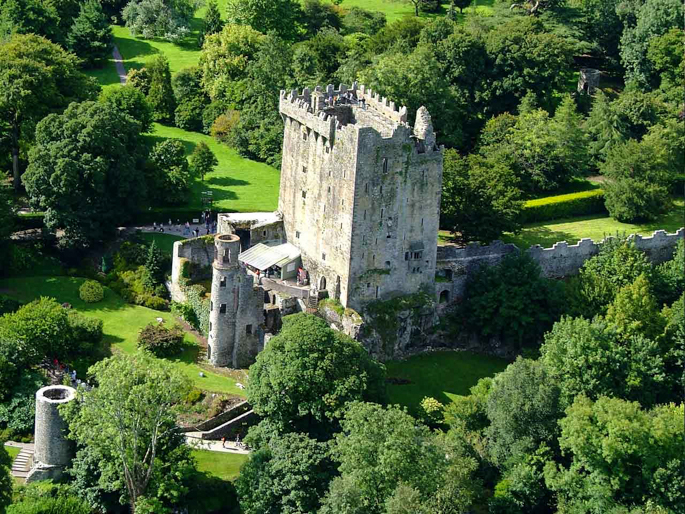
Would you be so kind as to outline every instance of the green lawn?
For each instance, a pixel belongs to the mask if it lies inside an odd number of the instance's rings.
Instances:
[[[17,447],[9,446],[4,446],[4,448],[7,452],[9,455],[11,460],[13,461],[16,456],[20,453],[21,449]]]
[[[199,471],[205,472],[224,480],[233,480],[238,477],[241,466],[248,460],[248,455],[202,450],[193,450],[192,454],[197,461],[197,467]]]
[[[182,140],[188,156],[198,142],[204,141],[216,155],[219,164],[213,172],[205,176],[204,182],[196,180],[191,189],[191,197],[187,205],[182,207],[200,211],[202,207],[201,195],[203,191],[209,190],[213,191],[214,209],[226,212],[274,211],[277,207],[279,191],[280,175],[278,170],[263,163],[259,163],[239,156],[237,152],[225,145],[219,143],[209,136],[194,132],[185,131],[178,128],[155,124],[153,134],[147,137],[160,140],[170,138]]]
[[[341,7],[360,7],[372,11],[377,11],[385,13],[388,24],[404,17],[415,15],[414,7],[410,2],[403,0],[342,0]],[[474,0],[471,6],[463,10],[465,15],[477,12],[482,15],[489,15],[492,11],[492,6],[495,0]],[[422,17],[428,17],[443,16],[449,7],[449,2],[442,1],[442,11],[434,14],[421,14]]]
[[[128,304],[109,288],[105,288],[105,298],[100,302],[88,305],[79,298],[78,289],[85,279],[72,277],[43,277],[25,277],[0,281],[0,291],[23,302],[27,302],[42,296],[55,297],[59,303],[68,302],[74,308],[86,315],[102,319],[104,326],[104,344],[113,350],[132,354],[138,351],[136,345],[138,332],[149,323],[156,322],[156,318],[162,317],[169,326],[175,322],[171,313],[157,311],[140,306]],[[168,359],[181,372],[190,378],[196,387],[209,391],[222,392],[244,396],[243,392],[236,387],[236,379],[203,369],[196,363],[200,349],[194,337],[186,333],[185,341],[187,345],[183,353],[177,357]],[[77,367],[77,370],[82,377],[86,371]],[[201,371],[205,377],[199,376]]]
[[[444,404],[451,402],[456,395],[468,395],[471,387],[475,385],[480,378],[491,376],[507,367],[508,362],[503,359],[462,351],[438,351],[414,356],[402,361],[391,361],[386,363],[388,378],[408,379],[411,383],[402,385],[389,384],[388,389],[390,403],[406,406],[411,410],[416,409],[423,398],[427,396],[433,397]]]
[[[185,237],[173,235],[174,234],[154,233],[143,233],[138,236],[149,245],[154,241],[157,246],[164,253],[169,256],[172,256],[173,244],[177,241],[186,239]]]
[[[656,230],[663,229],[672,234],[679,228],[685,226],[685,202],[681,199],[675,199],[673,211],[653,222],[636,224],[624,223],[619,222],[608,216],[602,217],[593,216],[580,218],[557,220],[553,222],[532,224],[527,226],[517,235],[505,234],[502,239],[509,243],[514,243],[522,249],[526,249],[536,243],[548,248],[558,241],[565,241],[570,244],[574,244],[583,238],[592,238],[596,243],[608,235],[623,235],[638,234],[649,236]]]

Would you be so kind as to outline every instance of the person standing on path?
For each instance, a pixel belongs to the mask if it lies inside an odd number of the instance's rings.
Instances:
[[[221,439],[222,444],[222,448],[225,448],[225,445],[226,439],[227,438],[223,437]]]

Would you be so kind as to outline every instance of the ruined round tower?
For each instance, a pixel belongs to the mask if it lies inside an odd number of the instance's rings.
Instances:
[[[231,366],[233,359],[233,344],[235,340],[238,302],[238,276],[240,269],[238,258],[240,251],[240,238],[234,234],[225,234],[215,236],[215,246],[210,305],[210,324],[208,344],[208,359],[213,366]]]
[[[36,394],[35,421],[35,449],[32,468],[27,477],[27,482],[48,479],[59,480],[65,468],[69,466],[73,457],[73,445],[67,438],[67,426],[58,409],[59,406],[74,400],[77,392],[72,387],[61,385],[54,385],[40,388]]]

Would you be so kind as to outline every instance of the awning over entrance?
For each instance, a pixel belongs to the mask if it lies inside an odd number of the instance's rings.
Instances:
[[[300,253],[299,249],[290,243],[286,243],[275,246],[269,246],[259,243],[239,254],[239,261],[253,268],[263,271],[275,265],[282,267],[300,257]]]

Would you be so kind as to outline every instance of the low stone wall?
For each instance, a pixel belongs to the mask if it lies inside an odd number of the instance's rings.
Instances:
[[[484,265],[496,265],[508,254],[521,251],[516,245],[495,241],[491,244],[484,246],[473,243],[461,248],[450,246],[438,248],[436,269],[440,278],[436,283],[436,300],[439,306],[458,301],[463,297],[466,282],[469,276]],[[539,245],[534,246],[525,251],[541,266],[543,276],[550,278],[563,278],[577,274],[585,261],[597,254],[606,239],[598,242],[586,238],[571,246],[564,241],[556,243],[550,248],[544,248]],[[651,236],[631,235],[628,239],[634,241],[636,247],[645,252],[651,262],[657,264],[671,259],[678,240],[684,237],[685,229],[681,228],[672,235],[663,230],[658,230]]]
[[[240,434],[242,439],[246,434],[249,427],[257,423],[258,417],[253,410],[249,410],[249,411],[209,431],[202,434],[202,440],[218,440],[224,437],[229,440]]]
[[[181,432],[202,432],[211,430],[243,414],[251,408],[246,400],[233,406],[227,410],[216,416],[198,424],[192,427],[185,427],[181,428]]]

